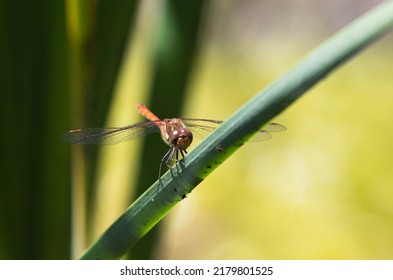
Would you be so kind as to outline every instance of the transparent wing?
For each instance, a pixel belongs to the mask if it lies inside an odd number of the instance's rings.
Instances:
[[[160,126],[162,122],[156,122],[148,121],[146,122],[142,122],[127,126],[123,127],[115,128],[85,128],[75,129],[71,130],[63,135],[60,139],[62,141],[78,144],[115,144],[140,138],[147,135],[154,133],[160,132],[159,126]]]
[[[222,121],[206,119],[182,118],[181,119],[183,122],[193,133],[196,138],[203,138],[205,137],[220,125],[224,122]],[[269,123],[264,126],[261,130],[252,137],[250,141],[262,141],[270,139],[272,137],[270,132],[278,132],[285,131],[286,127],[280,124],[276,123]]]
[[[256,141],[261,141],[268,140],[272,137],[270,133],[273,132],[278,132],[285,131],[286,129],[286,127],[280,124],[276,123],[268,123],[259,130],[259,131],[249,140],[253,142]]]

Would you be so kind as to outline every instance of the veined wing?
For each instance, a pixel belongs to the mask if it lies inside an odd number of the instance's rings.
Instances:
[[[134,140],[153,133],[160,132],[160,129],[157,127],[163,122],[159,121],[155,122],[151,121],[146,121],[127,126],[115,128],[87,128],[73,129],[63,135],[60,139],[62,141],[78,144],[115,144],[127,141]]]
[[[203,138],[205,137],[220,125],[224,122],[222,121],[206,119],[182,118],[181,119],[183,122],[193,133],[196,138]],[[276,123],[268,123],[259,130],[259,132],[254,135],[249,141],[262,141],[270,139],[272,137],[270,132],[278,132],[285,131],[286,127],[280,124]]]

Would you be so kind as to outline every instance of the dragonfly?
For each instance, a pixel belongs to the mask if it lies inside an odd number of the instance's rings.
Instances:
[[[137,108],[140,114],[149,120],[121,127],[105,128],[83,128],[71,129],[61,137],[61,141],[77,144],[115,144],[140,138],[153,133],[161,133],[162,140],[170,147],[168,151],[164,156],[161,161],[159,169],[159,179],[161,176],[162,165],[165,163],[168,168],[171,168],[170,162],[175,161],[179,161],[179,153],[183,158],[187,153],[187,149],[192,143],[194,136],[202,138],[218,127],[223,121],[207,119],[191,118],[170,118],[160,119],[143,104],[138,103]],[[271,132],[278,132],[285,131],[286,127],[277,123],[269,123],[262,128],[252,139],[254,141],[261,141],[271,139]]]

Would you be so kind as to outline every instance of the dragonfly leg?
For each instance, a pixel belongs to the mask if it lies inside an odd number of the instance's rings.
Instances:
[[[181,150],[180,152],[183,158],[184,156],[185,158],[185,156],[187,153],[187,151],[185,150]]]
[[[179,161],[179,151],[177,148],[176,152],[176,156],[175,161],[177,164]],[[179,166],[180,165],[176,165],[176,172],[177,172],[180,177],[181,175],[181,170]],[[181,155],[183,155],[183,151],[181,149],[180,151]]]
[[[186,150],[181,150],[180,153],[183,159],[186,155],[187,153],[187,151]],[[184,165],[182,166],[185,166],[184,160],[179,162]]]
[[[169,169],[171,169],[171,165],[170,167],[169,162],[173,157],[174,153],[176,149],[175,147],[171,147],[161,160],[159,170],[159,179],[161,176],[162,166],[164,162],[166,162],[165,163]]]
[[[170,152],[165,162],[168,168],[171,168],[170,161],[172,161],[174,158],[175,155],[175,162],[177,159],[178,149],[176,147],[172,147],[170,150]]]
[[[184,168],[185,166],[184,160],[180,160],[179,157],[179,151],[182,158],[184,158],[186,156],[187,152],[186,150],[177,150],[176,155],[176,160],[175,158],[176,163],[179,163],[179,165],[177,165],[177,171],[179,175],[180,176],[181,176],[181,172],[182,168],[180,165],[183,165]]]
[[[169,170],[172,170],[172,165],[171,167],[170,161],[175,161],[175,163],[179,162],[179,153],[180,151],[181,156],[184,157],[187,153],[187,151],[185,150],[180,150],[175,147],[171,147],[161,160],[159,170],[159,178],[161,177],[161,173],[163,164],[165,163]],[[176,172],[180,175],[180,170],[177,168]]]

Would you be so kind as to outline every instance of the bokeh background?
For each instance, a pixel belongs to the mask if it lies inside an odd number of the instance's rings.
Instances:
[[[137,102],[145,103],[161,117],[181,116],[224,120],[245,102],[331,35],[382,1],[366,0],[317,1],[313,0],[259,1],[255,0],[239,1],[60,1],[41,0],[37,1],[1,1],[0,6],[0,35],[1,57],[0,64],[1,118],[0,259],[75,259],[156,179],[159,163],[167,148],[158,135],[139,140],[107,147],[76,147],[58,140],[70,127],[122,126],[142,120],[134,107]],[[393,87],[393,36],[388,34],[340,68],[273,120],[289,128],[286,132],[276,133],[270,141],[247,144],[216,170],[185,199],[178,204],[126,257],[140,259],[393,259]]]

